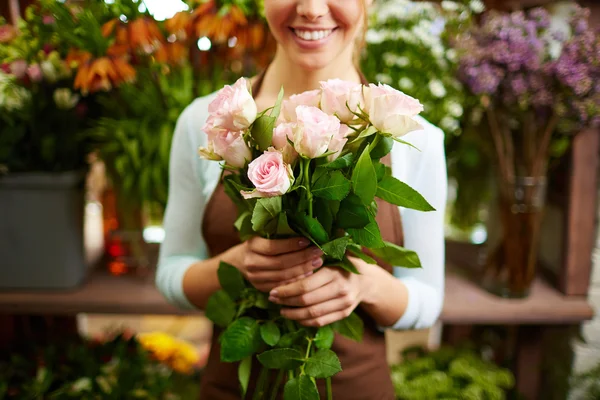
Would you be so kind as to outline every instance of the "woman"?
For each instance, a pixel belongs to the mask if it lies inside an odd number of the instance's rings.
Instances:
[[[382,327],[397,329],[427,328],[437,320],[443,301],[444,263],[443,220],[446,196],[446,173],[442,131],[423,120],[419,121],[425,128],[403,137],[421,150],[417,151],[405,145],[396,145],[384,161],[391,165],[394,176],[416,188],[438,211],[425,213],[380,203],[377,218],[384,238],[418,252],[423,269],[413,270],[368,264],[358,259],[352,260],[361,275],[348,274],[338,268],[322,268],[321,252],[302,238],[275,240],[255,238],[241,244],[233,225],[237,211],[219,183],[220,165],[197,157],[198,146],[205,146],[206,136],[201,130],[207,116],[207,108],[214,95],[198,99],[183,112],[176,128],[171,153],[169,200],[164,221],[166,237],[162,246],[156,281],[158,287],[171,302],[183,308],[203,308],[211,294],[220,289],[216,271],[221,260],[236,266],[255,287],[270,294],[270,300],[285,306],[282,315],[307,326],[322,326],[344,318],[356,308],[366,321],[364,339],[360,344],[336,336],[334,349],[340,358],[343,371],[333,378],[333,395],[339,400],[393,400],[394,394],[385,357],[385,344]],[[319,82],[334,78],[362,83],[362,76],[353,63],[357,38],[364,36],[365,4],[362,0],[264,0],[266,17],[278,45],[274,60],[265,73],[251,80],[259,111],[273,105],[282,85],[288,95],[319,88]],[[236,365],[220,363],[218,342],[214,340],[202,384],[202,400],[232,400],[241,398],[238,386]]]

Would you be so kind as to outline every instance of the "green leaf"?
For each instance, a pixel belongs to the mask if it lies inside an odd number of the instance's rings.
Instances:
[[[205,316],[215,324],[222,327],[228,326],[235,317],[236,313],[236,305],[228,294],[223,290],[219,290],[211,295],[211,296],[207,302],[205,309]]]
[[[223,333],[220,338],[221,348],[221,361],[226,362],[236,362],[252,355],[258,351],[262,342],[260,334],[260,327],[257,321],[249,317],[243,317],[234,321]]]
[[[350,234],[355,242],[370,249],[384,247],[385,245],[382,239],[380,231],[377,223],[374,219],[370,223],[363,228],[358,229],[352,228],[346,230],[348,234]]]
[[[296,232],[293,231],[289,225],[287,218],[287,216],[285,212],[281,212],[278,217],[278,222],[276,232],[277,235],[296,235]]]
[[[345,229],[352,228],[364,228],[370,221],[368,209],[366,207],[358,196],[354,194],[349,194],[340,204],[339,210],[337,214],[336,221],[338,226]]]
[[[276,120],[274,121],[276,121],[280,114],[280,112],[284,95],[284,90],[283,85],[280,89],[277,99],[277,100],[273,108],[270,113],[270,116]]]
[[[352,313],[350,316],[333,324],[334,330],[343,336],[355,341],[358,342],[362,341],[364,330],[364,323],[360,317],[356,313]]]
[[[318,220],[305,214],[301,214],[301,221],[303,225],[310,237],[315,242],[320,245],[324,243],[328,242],[328,234]]]
[[[254,289],[254,299],[253,306],[262,309],[268,309],[269,307],[268,295],[266,293],[258,291],[259,290]]]
[[[374,255],[378,257],[392,265],[408,268],[422,268],[418,255],[414,251],[408,250],[395,244],[388,242],[384,242],[385,246],[381,248],[377,248],[371,249]]]
[[[234,300],[238,299],[241,296],[242,292],[246,287],[243,276],[239,270],[235,267],[225,262],[221,261],[219,265],[218,272],[218,276],[220,284],[224,291]]]
[[[384,177],[393,175],[392,174],[392,172],[391,168],[379,162],[375,162],[377,163],[374,163],[374,169],[375,167],[378,182],[382,180]]]
[[[262,115],[255,120],[252,126],[251,131],[251,135],[261,151],[267,150],[272,144],[272,137],[276,119],[272,116],[266,115]]]
[[[330,173],[322,175],[315,183],[311,191],[314,196],[330,200],[343,200],[348,194],[351,187],[351,182],[347,179],[344,176],[340,171],[334,171]]]
[[[350,242],[350,238],[345,236],[346,237],[341,237],[329,242],[322,245],[321,248],[325,254],[335,259],[340,260],[344,257],[346,248],[349,242]]]
[[[306,361],[305,370],[306,374],[314,378],[327,378],[333,376],[342,370],[340,362],[336,354],[332,351],[328,349],[323,349],[318,351],[315,355],[311,357]]]
[[[285,384],[284,389],[284,400],[318,400],[320,399],[318,391],[316,385],[311,378],[305,375],[301,375],[297,377],[290,380]]]
[[[274,233],[277,227],[279,213],[282,211],[282,205],[281,196],[276,197],[262,198],[257,201],[252,216],[252,227],[255,232],[266,233]]]
[[[405,183],[391,176],[385,176],[378,184],[376,193],[378,197],[389,203],[403,207],[423,211],[435,211],[435,209],[426,201],[422,195]]]
[[[370,205],[374,198],[377,190],[377,177],[369,153],[369,149],[367,146],[363,151],[359,159],[354,168],[352,175],[352,185],[354,193],[361,199],[364,205]]]
[[[257,357],[260,363],[264,366],[271,369],[280,369],[289,370],[297,368],[302,365],[304,356],[300,351],[290,348],[279,348],[266,351],[258,355]]]
[[[252,228],[252,223],[251,218],[252,214],[248,211],[243,212],[234,223],[235,228],[238,230],[241,241],[246,241],[251,237],[255,235],[255,233]]]
[[[251,374],[252,360],[252,356],[245,358],[240,362],[238,369],[238,378],[241,386],[242,392],[242,398],[244,398],[247,392],[249,382]]]
[[[366,129],[361,132],[357,137],[357,138],[352,141],[353,142],[363,138],[368,137],[376,133],[377,133],[377,129],[373,126],[371,125]]]
[[[353,256],[357,257],[370,264],[378,264],[376,263],[378,262],[368,255],[363,251],[361,246],[353,243],[352,243],[348,245],[347,249]]]
[[[370,154],[372,159],[378,159],[382,158],[389,153],[392,149],[394,144],[394,140],[390,137],[382,136],[380,140],[375,147],[371,150]]]
[[[407,145],[410,147],[411,147],[420,152],[420,149],[419,149],[415,146],[412,144],[401,139],[397,137],[390,136],[392,139],[393,140],[399,143]]]
[[[235,181],[236,177],[233,175],[227,175],[223,180],[224,191],[228,196],[236,205],[240,211],[248,210],[248,204],[241,196],[238,184]]]
[[[344,257],[341,261],[341,263],[337,264],[339,267],[347,271],[348,272],[355,274],[360,274],[359,272],[351,261],[346,257]]]
[[[333,343],[335,336],[333,328],[329,325],[319,328],[315,337],[314,342],[317,348],[322,349],[330,349]]]
[[[271,346],[275,346],[279,342],[281,335],[279,328],[274,321],[266,321],[261,327],[261,336],[263,340],[267,345]]]
[[[351,166],[354,159],[354,157],[353,153],[348,153],[344,155],[329,163],[320,166],[319,168],[334,170],[338,169],[342,169]]]
[[[284,334],[281,338],[277,345],[277,347],[284,348],[291,347],[297,344],[297,343],[300,339],[304,339],[304,337],[305,331],[302,329],[297,331]]]
[[[314,206],[313,210],[315,217],[321,224],[328,234],[332,233],[331,232],[334,220],[334,216],[332,210],[332,203],[337,203],[338,207],[340,202],[334,201],[329,201],[322,199],[316,198],[318,199],[314,199]]]

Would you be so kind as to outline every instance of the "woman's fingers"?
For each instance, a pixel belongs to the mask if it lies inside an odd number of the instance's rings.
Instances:
[[[298,237],[286,239],[265,239],[260,237],[254,236],[247,241],[249,248],[252,252],[268,256],[273,256],[298,251],[304,249],[310,245],[310,241],[306,238]]]
[[[250,281],[262,282],[272,282],[277,283],[280,285],[284,282],[297,278],[315,270],[323,265],[323,260],[319,257],[311,259],[295,266],[287,268],[268,270],[255,270],[249,267],[247,277]]]
[[[304,279],[285,285],[277,287],[270,292],[271,296],[281,299],[298,296],[315,290],[326,285],[334,280],[336,272],[328,268],[323,268],[316,273]]]
[[[315,305],[321,303],[347,295],[348,295],[348,291],[343,290],[335,280],[312,291],[295,296],[289,297],[284,297],[270,296],[269,300],[274,303],[286,306],[301,307],[305,307]]]
[[[247,270],[250,272],[254,272],[273,271],[277,272],[304,264],[308,262],[312,263],[321,257],[323,253],[318,247],[311,247],[303,250],[276,256],[267,256],[255,253],[251,253],[246,260]]]
[[[288,319],[298,321],[304,325],[311,326],[323,326],[342,319],[350,315],[353,310],[356,306],[350,297],[341,297],[307,307],[299,308],[285,308],[281,310],[281,315]]]

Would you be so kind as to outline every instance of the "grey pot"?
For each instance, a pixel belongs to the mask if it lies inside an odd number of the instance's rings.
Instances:
[[[84,174],[78,171],[53,174],[35,173],[10,174],[6,176],[0,176],[0,289],[67,289],[77,287],[84,279],[87,269],[84,257],[83,236],[84,196]]]

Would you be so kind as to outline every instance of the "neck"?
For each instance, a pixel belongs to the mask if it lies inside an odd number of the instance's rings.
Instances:
[[[321,69],[306,69],[293,62],[285,56],[285,52],[278,50],[273,61],[267,70],[261,90],[261,96],[270,97],[276,97],[282,85],[285,92],[285,97],[296,94],[306,91],[320,88],[320,82],[335,78],[360,83],[361,81],[359,73],[349,56],[347,62],[335,62]]]

